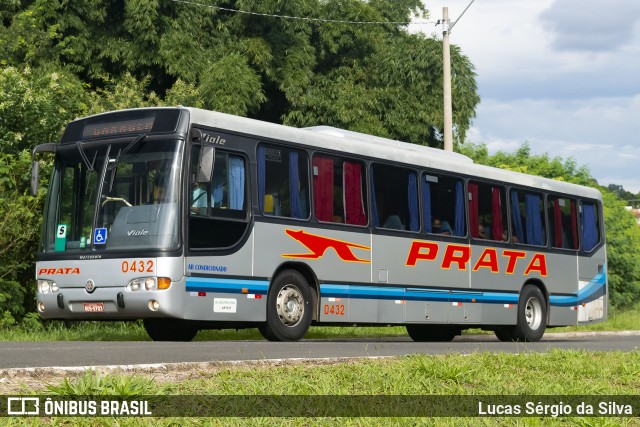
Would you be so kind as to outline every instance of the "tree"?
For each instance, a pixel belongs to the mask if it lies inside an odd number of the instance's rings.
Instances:
[[[525,143],[513,153],[499,152],[490,156],[486,145],[467,144],[459,148],[462,153],[470,157],[477,163],[579,184],[598,188],[603,194],[604,217],[607,246],[607,264],[609,288],[610,292],[609,299],[611,304],[616,307],[628,307],[640,301],[640,232],[634,217],[625,208],[625,203],[620,200],[609,189],[599,186],[586,167],[578,167],[573,159],[563,160],[559,157],[551,158],[546,154],[532,156],[529,144]]]
[[[415,15],[426,15],[420,0],[325,0],[301,0],[296,2],[241,0],[226,2],[212,0],[186,4],[165,0],[79,0],[71,2],[36,0],[22,5],[13,4],[3,12],[5,26],[0,26],[0,60],[9,65],[28,65],[35,69],[62,64],[93,90],[103,91],[116,81],[130,77],[142,84],[143,93],[157,93],[157,103],[189,105],[298,126],[326,124],[427,145],[442,145],[442,49],[439,41],[421,34],[409,34],[404,24]],[[454,124],[458,143],[462,143],[479,101],[473,66],[455,45],[452,50]],[[291,19],[284,16],[359,22],[394,22],[390,24],[363,25]],[[139,106],[133,102],[145,95],[133,97],[128,107]],[[232,9],[249,13],[233,13]]]
[[[33,272],[44,198],[46,191],[46,182],[41,185],[39,196],[33,197],[29,192],[31,150],[36,144],[58,140],[67,121],[86,109],[84,86],[74,75],[63,70],[33,72],[29,67],[20,71],[13,67],[7,67],[0,72],[0,146],[3,150],[0,154],[0,326],[23,316],[26,308],[33,309],[33,297],[35,290]]]

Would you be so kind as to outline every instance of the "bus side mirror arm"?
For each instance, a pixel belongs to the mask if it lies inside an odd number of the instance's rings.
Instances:
[[[31,182],[31,192],[34,197],[37,196],[38,191],[38,187],[40,164],[36,157],[37,153],[43,152],[47,152],[56,153],[57,143],[44,143],[36,146],[32,152],[32,159]]]

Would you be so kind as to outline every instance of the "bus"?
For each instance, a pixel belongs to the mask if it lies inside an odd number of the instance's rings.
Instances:
[[[468,327],[488,330],[504,341],[539,341],[547,328],[601,321],[607,318],[606,253],[601,195],[596,189],[475,164],[470,158],[459,154],[326,126],[295,128],[196,108],[166,107],[115,111],[71,121],[58,142],[41,144],[33,150],[32,191],[37,191],[40,152],[55,154],[36,263],[37,309],[43,319],[106,320],[142,320],[150,338],[159,341],[190,341],[202,329],[257,328],[268,341],[295,341],[303,338],[311,325],[403,325],[414,341],[450,341]]]

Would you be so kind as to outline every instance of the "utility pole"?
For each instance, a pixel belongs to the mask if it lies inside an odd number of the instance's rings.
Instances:
[[[450,24],[448,12],[448,7],[443,7],[443,24],[444,28],[443,33],[443,76],[444,110],[444,151],[453,151],[452,118],[452,105],[451,82],[451,69],[450,46],[449,37],[451,30],[475,0],[471,0],[470,2],[456,20]]]
[[[449,24],[448,7],[443,7],[443,23],[444,27],[443,34],[443,74],[444,88],[443,87],[444,96],[444,151],[453,151],[452,130],[452,106],[451,83],[451,69],[450,48],[449,37],[450,29]]]

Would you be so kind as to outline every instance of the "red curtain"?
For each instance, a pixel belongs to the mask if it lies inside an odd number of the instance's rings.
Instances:
[[[571,210],[571,220],[572,238],[572,242],[573,244],[572,249],[578,249],[578,238],[577,221],[576,206],[576,202],[572,200],[571,200],[570,204]]]
[[[362,167],[360,163],[356,162],[345,161],[343,168],[343,192],[345,211],[345,223],[356,225],[366,225],[366,217],[364,209],[364,200],[362,190]]]
[[[562,215],[560,205],[560,199],[555,199],[553,207],[554,213],[554,235],[555,247],[561,248],[563,247],[562,228]]]
[[[492,225],[492,234],[493,240],[499,241],[503,240],[503,224],[501,204],[501,193],[500,188],[496,187],[492,187],[492,216],[493,220]]]
[[[468,186],[469,198],[470,198],[468,202],[469,206],[470,226],[471,230],[471,236],[478,239],[479,235],[478,200],[478,185],[475,183],[469,183]]]
[[[316,217],[319,221],[329,222],[333,221],[333,202],[334,194],[333,171],[333,159],[317,156],[313,157],[313,167],[314,175],[313,179],[314,191],[314,210]]]

